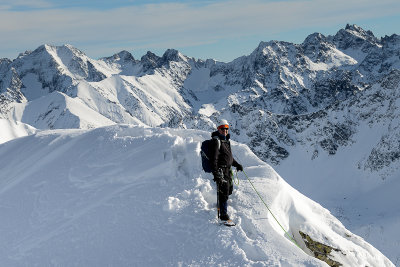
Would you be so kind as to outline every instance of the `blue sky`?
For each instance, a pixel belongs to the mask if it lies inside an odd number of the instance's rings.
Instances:
[[[45,43],[54,45],[71,44],[93,58],[110,56],[122,50],[128,50],[138,59],[149,50],[161,56],[167,48],[173,48],[188,56],[204,59],[211,58],[227,62],[240,56],[250,54],[261,41],[275,40],[300,43],[311,33],[317,32],[331,36],[348,24],[357,24],[366,30],[370,30],[378,37],[400,33],[400,0],[297,0],[216,0],[212,1],[176,0],[86,0],[0,0],[0,58],[6,57],[12,59],[16,58],[18,54],[27,50],[33,50]]]

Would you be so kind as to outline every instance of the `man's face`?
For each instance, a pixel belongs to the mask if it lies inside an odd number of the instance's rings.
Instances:
[[[219,133],[224,136],[227,136],[228,132],[229,129],[227,128],[222,128],[218,129]]]

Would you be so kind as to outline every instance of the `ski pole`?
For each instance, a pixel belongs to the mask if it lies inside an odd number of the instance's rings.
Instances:
[[[219,199],[219,186],[217,182],[217,215],[219,220],[220,216],[220,212]]]

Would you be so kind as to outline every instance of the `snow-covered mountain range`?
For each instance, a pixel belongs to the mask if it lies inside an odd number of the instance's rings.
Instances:
[[[89,129],[121,123],[142,126],[213,130],[218,118],[226,118],[232,124],[231,133],[234,140],[247,144],[258,157],[268,163],[295,188],[327,208],[344,223],[348,229],[361,236],[380,250],[395,263],[400,263],[400,238],[396,229],[400,227],[400,210],[396,205],[396,189],[400,189],[400,97],[400,36],[395,34],[378,39],[371,32],[354,25],[348,25],[332,37],[316,33],[309,35],[301,45],[277,41],[263,42],[249,55],[240,57],[228,63],[190,58],[173,49],[167,50],[161,57],[149,52],[138,61],[127,50],[99,60],[92,59],[76,48],[69,45],[59,46],[44,45],[21,54],[14,60],[0,58],[0,101],[1,123],[10,129],[17,125],[19,130],[2,135],[3,141],[44,129]]]

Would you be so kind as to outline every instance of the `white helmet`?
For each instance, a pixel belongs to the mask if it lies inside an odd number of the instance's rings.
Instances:
[[[221,119],[219,124],[217,128],[219,129],[224,128],[229,128],[229,124],[227,120],[223,119]]]

